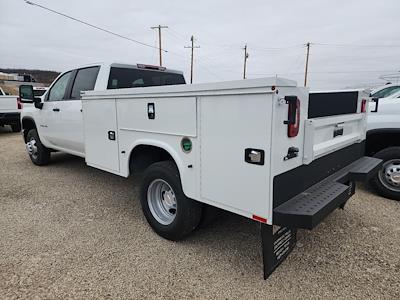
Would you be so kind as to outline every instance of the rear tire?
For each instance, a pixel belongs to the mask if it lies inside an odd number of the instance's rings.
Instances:
[[[173,161],[157,162],[151,165],[145,170],[141,186],[140,199],[143,212],[148,222],[152,228],[157,234],[166,239],[175,241],[183,239],[196,228],[200,221],[202,209],[201,203],[188,198],[183,193],[179,172]]]
[[[21,130],[21,124],[19,123],[15,124],[12,124],[11,127],[12,131],[15,132],[20,132]]]
[[[383,165],[381,169],[375,177],[371,179],[370,183],[373,188],[382,196],[391,199],[399,201],[400,199],[400,147],[390,147],[380,151],[373,156],[383,160]]]
[[[29,156],[32,162],[36,165],[41,166],[46,165],[49,163],[50,159],[50,149],[46,148],[41,142],[38,134],[36,129],[30,129],[27,135],[26,142],[26,146],[28,153]]]

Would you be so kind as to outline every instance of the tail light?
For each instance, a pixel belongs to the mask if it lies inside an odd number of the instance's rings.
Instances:
[[[22,109],[23,107],[23,105],[19,96],[17,99],[17,109]]]
[[[288,120],[284,121],[285,122],[283,123],[288,125],[288,137],[295,137],[298,135],[300,124],[300,100],[296,97],[298,96],[285,96],[285,100],[288,105]]]
[[[366,111],[367,100],[366,99],[362,99],[361,106],[361,113],[365,113]]]

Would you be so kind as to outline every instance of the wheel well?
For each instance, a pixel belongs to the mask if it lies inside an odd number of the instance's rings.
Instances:
[[[366,155],[372,156],[376,153],[386,148],[393,146],[400,146],[400,130],[391,130],[389,131],[374,131],[367,133],[366,144]]]
[[[129,166],[130,174],[143,172],[147,167],[156,162],[170,160],[176,163],[172,157],[166,150],[156,146],[144,145],[137,145],[132,151],[130,157]]]
[[[22,126],[24,138],[25,142],[26,140],[27,135],[29,131],[29,130],[37,128],[36,127],[35,123],[32,119],[28,118],[24,118],[23,120],[22,118]]]

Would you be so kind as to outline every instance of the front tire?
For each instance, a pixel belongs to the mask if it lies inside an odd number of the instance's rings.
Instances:
[[[30,158],[32,162],[36,165],[41,166],[46,165],[49,163],[50,159],[50,150],[44,146],[41,142],[38,134],[36,129],[30,129],[27,135],[26,142],[26,147]]]
[[[143,177],[140,195],[140,199],[143,212],[149,224],[156,233],[166,239],[175,241],[183,239],[196,228],[200,221],[201,217],[202,207],[201,203],[188,198],[184,194],[181,186],[181,182],[179,172],[173,161],[162,161],[150,165],[145,171]]]
[[[395,200],[400,201],[400,147],[390,147],[380,151],[373,156],[383,160],[383,164],[381,169],[378,173],[370,182],[372,186],[378,193],[384,197]]]

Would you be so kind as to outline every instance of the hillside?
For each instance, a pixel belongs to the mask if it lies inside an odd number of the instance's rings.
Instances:
[[[37,82],[43,83],[47,85],[51,85],[50,84],[59,74],[59,72],[46,70],[40,70],[20,69],[6,69],[0,68],[0,72],[9,73],[30,74],[35,78]]]

